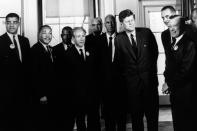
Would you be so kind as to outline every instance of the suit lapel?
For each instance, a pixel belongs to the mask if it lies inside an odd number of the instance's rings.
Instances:
[[[137,57],[139,58],[143,48],[142,46],[143,46],[142,40],[143,36],[141,35],[144,33],[139,33],[141,32],[137,29],[139,28],[135,28],[136,34],[136,40],[138,52]]]
[[[124,42],[126,46],[126,48],[127,48],[129,53],[131,53],[131,55],[135,60],[137,58],[134,51],[133,50],[131,43],[125,31],[124,33],[124,37],[126,38],[122,39],[126,42]]]
[[[8,41],[9,46],[8,44],[9,47],[11,43],[12,45],[13,43],[7,33],[4,34],[6,39],[8,39],[5,41]]]

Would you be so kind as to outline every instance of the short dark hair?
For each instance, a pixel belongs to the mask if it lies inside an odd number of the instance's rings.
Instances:
[[[119,13],[119,21],[122,22],[123,22],[123,21],[125,18],[131,16],[132,14],[135,20],[135,15],[131,10],[127,9],[122,11]]]
[[[63,35],[63,31],[66,30],[71,34],[72,34],[72,28],[70,26],[66,26],[62,29],[62,33]]]
[[[52,31],[52,28],[48,25],[44,25],[40,26],[39,30],[39,34],[41,32],[43,28],[50,28]]]
[[[16,17],[18,20],[19,22],[19,15],[15,13],[9,13],[8,15],[7,13],[6,20],[11,17]]]
[[[175,8],[173,6],[167,5],[169,6],[165,6],[160,10],[163,11],[167,9],[168,9],[172,12],[176,12]]]
[[[105,18],[105,22],[107,18],[111,18],[114,22],[116,21],[115,18],[116,17],[111,14],[108,14]]]

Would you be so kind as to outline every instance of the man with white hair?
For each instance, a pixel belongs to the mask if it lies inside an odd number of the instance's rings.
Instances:
[[[192,130],[193,128],[193,115],[192,92],[194,88],[195,78],[194,80],[195,71],[196,51],[195,44],[185,33],[185,19],[180,16],[176,15],[170,17],[169,28],[171,39],[170,43],[170,38],[168,39],[163,38],[162,40],[165,51],[166,57],[166,67],[164,72],[165,82],[163,85],[162,89],[163,93],[170,93],[171,111],[172,109],[173,126],[175,131],[181,131]]]

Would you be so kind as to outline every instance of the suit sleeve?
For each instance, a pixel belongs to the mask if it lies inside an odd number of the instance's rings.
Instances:
[[[154,65],[153,66],[156,66],[156,67],[154,67],[155,71],[155,73],[157,73],[157,62],[159,52],[158,51],[158,46],[154,35],[150,29],[147,30],[149,30],[149,34],[150,42],[151,43],[150,46],[151,51],[152,55],[153,63]]]

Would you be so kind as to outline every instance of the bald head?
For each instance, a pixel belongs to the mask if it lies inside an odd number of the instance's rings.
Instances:
[[[113,35],[114,31],[115,33],[116,28],[115,17],[112,15],[107,15],[105,18],[105,25],[106,31],[109,35]]]

